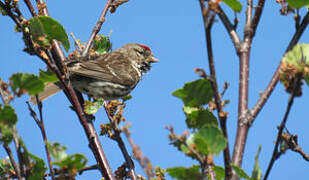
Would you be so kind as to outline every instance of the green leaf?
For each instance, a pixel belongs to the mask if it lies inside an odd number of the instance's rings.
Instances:
[[[12,128],[11,128],[6,125],[0,124],[0,132],[1,130],[0,142],[2,142],[6,144],[9,144],[13,139],[13,133],[14,133]]]
[[[309,44],[298,44],[294,46],[292,50],[291,50],[287,53],[285,55],[282,60],[284,62],[298,66],[302,64],[304,64],[309,65]]]
[[[286,3],[287,1],[289,6],[290,6],[298,9],[304,6],[309,5],[309,0],[286,0]]]
[[[261,170],[259,166],[259,159],[258,161],[260,153],[262,148],[260,145],[257,153],[255,157],[255,161],[254,168],[252,172],[252,176],[251,176],[250,180],[261,180],[262,176],[262,174]]]
[[[214,126],[210,126],[208,125],[203,127],[200,130],[194,134],[194,142],[198,151],[205,154],[205,155],[212,154],[219,154],[226,146],[226,140],[223,135],[221,131],[221,130]]]
[[[96,113],[104,104],[104,100],[101,98],[99,99],[98,99],[93,102],[89,101],[85,101],[84,108],[85,113],[89,115]]]
[[[6,144],[9,144],[13,139],[13,131],[12,127],[16,124],[17,120],[17,116],[14,109],[9,105],[6,105],[2,108],[0,105],[0,134],[1,134],[0,138],[0,142],[2,142]]]
[[[189,108],[185,106],[184,108],[184,112],[185,112],[187,117],[186,119],[186,123],[189,129],[190,128],[195,128],[199,129],[205,125],[211,125],[218,126],[218,123],[216,117],[210,111],[202,109],[201,110],[197,109],[196,110],[190,109],[189,111]]]
[[[112,45],[108,37],[104,36],[105,35],[100,35],[99,37],[94,40],[94,42],[93,47],[95,51],[99,54],[105,54],[105,53],[110,51],[112,49]]]
[[[10,126],[8,127],[12,127],[16,124],[17,120],[17,116],[14,109],[9,105],[5,105],[2,109],[0,106],[0,122],[1,126],[3,124]]]
[[[53,164],[54,164],[60,167],[60,168],[67,169],[71,172],[69,173],[75,173],[77,172],[86,166],[87,160],[85,156],[81,154],[72,154],[74,155],[69,155],[61,161],[54,162]]]
[[[213,167],[213,171],[214,171],[216,175],[216,179],[219,180],[223,180],[225,177],[225,169],[223,167],[214,165]]]
[[[238,176],[240,178],[248,179],[249,180],[250,178],[243,169],[242,170],[239,166],[232,164],[231,165],[231,166]]]
[[[53,72],[40,70],[39,75],[39,79],[45,83],[47,82],[52,83],[59,81],[58,77]]]
[[[51,155],[54,159],[56,161],[61,161],[63,160],[68,156],[65,151],[67,148],[59,143],[57,142],[53,143],[49,143],[48,141],[47,146],[47,147]]]
[[[23,94],[23,90],[29,91],[27,92],[31,95],[39,94],[38,93],[44,90],[44,84],[38,77],[33,74],[23,73],[15,73],[10,77],[10,81],[13,92],[19,96],[22,94]]]
[[[198,79],[200,80],[193,81],[185,84],[183,88],[177,90],[172,93],[175,96],[179,98],[184,102],[185,106],[198,107],[206,104],[212,99],[213,95],[210,82],[208,80],[204,79]]]
[[[62,44],[66,51],[68,51],[70,47],[70,45],[67,34],[65,30],[61,24],[52,18],[51,17],[43,16],[36,16],[38,17],[31,18],[29,21],[29,26],[31,34],[33,38],[33,41],[37,43],[42,46],[49,48],[51,45],[51,40],[55,39],[56,40],[60,42]]]
[[[30,176],[26,179],[33,180],[44,179],[45,170],[46,172],[47,168],[45,166],[44,160],[43,160],[40,158],[28,152],[29,157],[32,159],[32,163],[31,163],[32,165],[30,171]]]
[[[223,2],[229,6],[232,10],[236,12],[240,12],[242,10],[242,6],[240,2],[236,0],[223,0]]]
[[[198,165],[193,165],[193,166],[188,168],[184,167],[177,167],[167,168],[166,170],[169,175],[174,178],[178,180],[186,180],[201,179],[201,174],[199,170],[200,169]]]

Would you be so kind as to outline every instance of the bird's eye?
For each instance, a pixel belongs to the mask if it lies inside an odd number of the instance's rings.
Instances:
[[[144,51],[137,51],[140,55],[144,55]]]

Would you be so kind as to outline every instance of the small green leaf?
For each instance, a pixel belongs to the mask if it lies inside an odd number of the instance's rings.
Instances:
[[[0,134],[1,134],[0,138],[0,142],[4,142],[5,144],[9,144],[13,139],[13,132],[14,134],[12,127],[16,124],[17,120],[17,116],[14,109],[9,105],[6,105],[2,108],[0,105]]]
[[[257,153],[255,157],[255,161],[254,168],[252,172],[252,176],[251,176],[250,180],[261,180],[262,176],[262,174],[261,170],[259,166],[259,159],[258,161],[260,153],[262,148],[260,145]]]
[[[29,91],[27,92],[31,95],[39,94],[38,93],[44,90],[44,84],[38,77],[33,74],[23,73],[14,73],[10,78],[10,82],[13,92],[19,96],[23,94],[23,90]]]
[[[43,160],[40,158],[28,152],[29,157],[33,160],[32,161],[31,166],[32,164],[30,171],[30,176],[26,179],[33,180],[44,179],[45,170],[46,172],[47,168],[45,166],[44,160]]]
[[[185,106],[198,107],[206,104],[212,99],[213,95],[210,82],[208,80],[204,79],[198,79],[200,80],[193,81],[185,84],[183,88],[177,90],[172,93],[175,96],[179,98],[184,102]]]
[[[211,154],[219,154],[226,146],[226,140],[223,135],[221,131],[221,130],[216,127],[211,125],[207,125],[207,126],[202,127],[199,131],[194,134],[194,140],[196,147],[199,151],[200,152],[206,154],[204,155]]]
[[[166,170],[169,175],[174,178],[178,180],[186,180],[201,179],[202,176],[199,170],[201,168],[197,165],[193,165],[193,166],[188,168],[184,167],[177,167],[167,168]]]
[[[232,10],[236,12],[240,12],[242,10],[242,6],[240,2],[236,0],[223,0],[223,2],[229,6]]]
[[[214,165],[213,167],[213,171],[214,171],[216,175],[216,179],[219,180],[223,180],[225,177],[225,169],[223,167]]]
[[[89,115],[96,113],[103,105],[104,104],[104,100],[101,98],[99,99],[98,99],[93,102],[89,101],[85,101],[84,108],[85,113]]]
[[[53,72],[40,70],[39,75],[39,79],[45,83],[47,82],[52,83],[59,81],[58,77]]]
[[[105,53],[110,51],[112,49],[112,45],[108,37],[104,36],[105,35],[100,35],[99,37],[94,40],[94,42],[93,47],[95,51],[99,54],[105,54]]]
[[[133,98],[132,97],[130,94],[122,98],[123,102],[127,101]]]
[[[53,143],[49,143],[48,141],[47,146],[47,147],[52,157],[56,161],[61,161],[63,160],[68,156],[65,151],[67,148],[59,143],[57,142]]]
[[[185,112],[189,112],[191,113],[186,113],[187,118],[186,119],[186,123],[189,129],[190,128],[195,128],[199,129],[205,125],[211,125],[218,126],[218,123],[216,117],[210,111],[206,110],[195,110],[195,111],[191,109],[190,112],[187,107],[186,109],[184,106],[184,110]]]
[[[2,109],[0,106],[0,124],[4,124],[10,126],[8,127],[12,127],[16,124],[17,120],[17,116],[14,109],[9,105],[5,105]]]
[[[238,176],[239,178],[243,178],[249,180],[250,178],[243,169],[242,170],[239,166],[231,164],[231,166]]]
[[[286,0],[286,3],[287,1],[289,6],[290,6],[298,9],[304,6],[309,5],[309,0]]]
[[[60,42],[62,44],[66,51],[68,51],[70,47],[70,45],[67,34],[65,30],[61,24],[52,18],[51,17],[43,16],[36,16],[38,17],[31,18],[29,21],[29,25],[30,31],[34,41],[40,45],[49,48],[51,44],[51,40],[55,39],[56,40]]]

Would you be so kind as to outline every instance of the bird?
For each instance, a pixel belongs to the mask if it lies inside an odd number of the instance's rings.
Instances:
[[[147,73],[151,68],[151,64],[158,62],[158,59],[154,57],[151,50],[148,46],[136,43],[129,43],[111,52],[98,55],[90,56],[87,58],[82,58],[76,57],[67,61],[66,64],[69,76],[69,79],[75,89],[80,92],[95,98],[102,98],[105,100],[112,100],[124,97],[132,91],[140,81],[143,75]],[[39,101],[43,101],[54,94],[58,93],[62,88],[61,82],[51,83],[45,85],[44,91],[39,93],[38,96]],[[37,104],[35,95],[30,98],[30,100],[33,104]]]

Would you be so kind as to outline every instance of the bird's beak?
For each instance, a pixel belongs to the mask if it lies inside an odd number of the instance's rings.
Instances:
[[[153,56],[149,57],[149,62],[151,63],[155,63],[159,62],[159,60]]]

